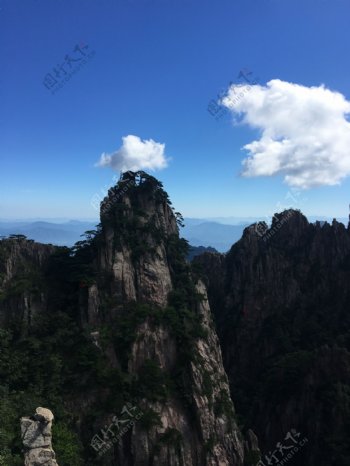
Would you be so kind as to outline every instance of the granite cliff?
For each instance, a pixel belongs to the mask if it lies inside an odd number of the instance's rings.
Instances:
[[[232,396],[243,422],[252,427],[258,436],[264,466],[281,458],[275,445],[281,444],[292,428],[308,440],[287,463],[302,466],[345,466],[350,464],[350,351],[350,229],[334,220],[332,224],[311,223],[297,210],[288,210],[276,215],[270,228],[265,224],[253,225],[245,229],[242,239],[233,246],[227,255],[205,253],[194,260],[201,269],[208,291],[210,305],[214,313],[223,354],[224,365],[229,377]]]
[[[204,284],[186,260],[187,244],[177,233],[182,216],[174,211],[161,183],[146,173],[124,173],[118,185],[112,188],[101,205],[101,223],[72,249],[37,244],[18,236],[0,241],[0,318],[2,323],[0,368],[2,400],[0,407],[4,433],[0,441],[0,460],[8,466],[21,464],[21,446],[16,431],[18,417],[32,413],[37,405],[47,406],[55,412],[56,420],[53,433],[55,451],[60,466],[95,465],[239,466],[256,464],[258,460],[257,442],[253,431],[248,431],[245,440],[238,425]]]

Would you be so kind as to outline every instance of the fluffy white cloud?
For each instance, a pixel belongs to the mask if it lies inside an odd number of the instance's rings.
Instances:
[[[141,140],[140,137],[132,135],[128,135],[122,138],[123,144],[118,150],[111,154],[102,153],[99,161],[95,166],[104,167],[109,167],[117,171],[125,171],[150,170],[152,171],[162,169],[166,167],[168,161],[164,152],[165,148],[165,144],[158,143],[151,139],[147,140]]]
[[[350,103],[342,94],[329,90],[323,86],[315,87],[307,87],[275,79],[270,81],[264,86],[258,85],[246,86],[242,85],[231,86],[222,102],[241,122],[261,131],[261,138],[242,147],[249,153],[243,161],[243,170],[242,175],[248,177],[282,175],[288,185],[303,189],[324,185],[335,185],[350,174],[350,124],[345,117],[350,111]]]

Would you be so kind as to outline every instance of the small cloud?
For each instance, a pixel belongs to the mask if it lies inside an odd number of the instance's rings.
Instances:
[[[133,135],[128,135],[122,138],[123,144],[118,150],[111,154],[103,153],[99,161],[95,166],[102,167],[109,167],[116,171],[126,171],[149,170],[151,171],[160,170],[167,167],[168,161],[164,152],[165,148],[165,144],[158,143],[151,139],[147,140],[141,140],[140,137]]]
[[[308,87],[275,79],[268,82],[265,86],[257,85],[247,86],[241,98],[236,97],[237,86],[231,86],[222,102],[240,122],[261,131],[261,138],[243,146],[248,155],[243,161],[243,169],[242,176],[251,177],[282,175],[287,184],[296,188],[305,189],[319,186],[340,184],[343,179],[350,175],[350,124],[346,117],[350,112],[350,103],[342,94],[328,89],[324,86]]]

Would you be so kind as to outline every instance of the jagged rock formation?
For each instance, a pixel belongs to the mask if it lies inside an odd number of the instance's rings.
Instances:
[[[52,466],[58,466],[55,458],[55,454],[52,448],[52,435],[51,430],[54,417],[51,411],[45,408],[38,407],[33,417],[25,417],[21,418],[21,433],[25,456],[25,466],[37,466],[41,465]]]
[[[140,179],[140,184],[136,186],[135,176],[129,174],[123,182],[127,183],[128,189],[115,203],[114,199],[119,192],[120,187],[112,188],[101,206],[101,215],[103,246],[98,250],[99,270],[112,272],[113,290],[114,296],[122,302],[134,300],[151,302],[160,306],[166,306],[169,292],[172,288],[170,266],[167,255],[166,240],[178,235],[178,230],[175,215],[168,204],[168,200],[164,192],[158,184],[150,178]],[[109,210],[105,208],[110,204]]]
[[[134,328],[135,337],[131,343],[130,352],[124,363],[127,372],[139,378],[152,360],[162,384],[167,376],[176,381],[178,386],[171,389],[167,397],[144,397],[139,400],[140,409],[156,414],[160,421],[148,430],[136,425],[130,439],[134,464],[181,465],[242,465],[244,454],[243,442],[234,417],[234,410],[229,394],[227,378],[222,365],[221,354],[211,317],[205,287],[199,281],[196,286],[182,255],[183,241],[179,239],[176,218],[165,193],[158,182],[144,174],[138,182],[135,174],[127,174],[122,181],[129,186],[120,197],[120,187],[111,189],[108,196],[101,205],[101,242],[97,249],[97,275],[106,278],[88,289],[86,323],[94,325],[96,331],[104,322],[115,323],[125,318],[123,308],[127,303],[139,302],[148,303],[154,309],[165,309],[158,324],[151,315],[145,315]],[[110,361],[118,367],[123,366],[123,357],[115,346],[108,348]],[[176,314],[177,325],[193,327],[187,335],[181,328],[175,331],[167,321],[167,312]],[[130,459],[125,453],[125,445],[120,444],[117,453],[120,464],[127,464]],[[190,309],[190,315],[182,314],[181,306]],[[103,303],[107,300],[109,304],[108,310]],[[189,348],[182,348],[182,340]],[[169,437],[171,441],[162,441]]]
[[[58,462],[77,465],[130,466],[242,466],[246,458],[257,457],[257,445],[251,434],[245,441],[238,426],[218,341],[204,285],[186,260],[187,246],[177,233],[181,215],[173,211],[167,195],[158,181],[146,174],[127,172],[101,204],[101,222],[96,232],[87,232],[86,239],[76,244],[75,249],[53,248],[47,256],[38,251],[35,259],[26,253],[35,246],[23,239],[4,240],[22,243],[12,247],[21,249],[20,257],[26,257],[26,268],[42,278],[38,288],[42,306],[35,319],[24,319],[24,298],[32,287],[32,282],[17,290],[12,314],[7,312],[10,298],[8,292],[14,278],[8,279],[0,290],[0,314],[6,315],[6,332],[2,340],[4,365],[0,356],[0,373],[6,381],[11,411],[6,423],[9,432],[19,406],[18,391],[22,402],[29,396],[31,406],[37,398],[54,409],[60,434],[55,445]],[[22,371],[12,370],[8,363],[12,353],[14,361],[21,361]],[[6,259],[16,264],[16,258],[6,249]],[[60,439],[69,438],[69,449],[62,444]],[[9,447],[14,455],[17,447],[14,440]],[[254,465],[257,461],[249,460],[245,465]]]
[[[350,231],[336,221],[331,224],[310,224],[299,211],[290,210],[274,216],[272,227],[253,225],[245,230],[242,239],[232,247],[227,255],[205,254],[195,259],[196,264],[202,268],[208,290],[211,307],[215,314],[224,360],[224,365],[230,380],[231,392],[238,411],[257,434],[262,452],[269,456],[291,428],[296,428],[309,442],[287,463],[296,466],[344,466],[350,464],[349,422],[350,410],[350,286]],[[267,459],[263,457],[264,464],[269,464]]]
[[[16,319],[20,322],[30,325],[31,320],[35,314],[45,309],[45,296],[42,289],[42,273],[49,257],[57,249],[53,246],[36,243],[34,241],[25,239],[22,235],[18,235],[11,238],[2,240],[0,250],[0,297],[1,303],[0,324],[8,325],[9,321]]]
[[[272,456],[287,434],[297,431],[308,440],[288,462],[289,466],[348,466],[350,462],[350,289],[350,231],[338,222],[310,224],[300,212],[291,210],[275,215],[271,229],[262,224],[249,227],[227,255],[207,253],[195,258],[192,267],[185,261],[187,249],[184,241],[179,239],[177,223],[181,223],[160,183],[143,173],[126,173],[101,204],[101,224],[73,249],[39,245],[20,237],[0,241],[0,416],[1,422],[0,463],[15,466],[21,457],[17,426],[19,416],[41,404],[53,407],[58,432],[55,448],[59,463],[80,466],[191,466],[256,465],[259,456],[256,433],[263,451],[262,466],[277,462]],[[231,398],[247,432],[243,439]],[[223,356],[223,365],[211,310],[214,314]],[[229,377],[231,393],[230,398],[226,373]]]

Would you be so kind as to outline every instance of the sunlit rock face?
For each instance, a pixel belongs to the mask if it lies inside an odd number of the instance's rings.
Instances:
[[[167,242],[174,236],[178,237],[178,229],[175,216],[167,197],[160,184],[153,178],[128,173],[120,186],[110,190],[107,197],[101,205],[101,220],[104,245],[99,251],[100,269],[110,273],[113,278],[113,290],[119,299],[148,301],[161,306],[165,306],[167,302],[167,296],[172,287],[167,251]]]
[[[167,374],[178,379],[178,386],[171,390],[166,400],[142,400],[140,404],[143,410],[156,412],[160,422],[147,431],[136,424],[130,437],[132,457],[121,443],[117,450],[118,463],[106,458],[106,464],[129,464],[142,465],[151,464],[176,466],[182,464],[188,466],[242,466],[244,459],[244,441],[235,420],[234,408],[230,397],[227,378],[223,367],[220,347],[213,323],[204,284],[191,277],[190,268],[178,249],[181,243],[178,230],[177,219],[166,194],[157,180],[144,174],[128,173],[117,187],[111,189],[101,205],[101,241],[98,247],[96,265],[99,276],[108,277],[104,283],[92,285],[88,292],[88,321],[97,324],[107,320],[118,321],[118,315],[123,314],[122,308],[128,303],[145,303],[164,312],[165,321],[156,324],[153,317],[146,315],[135,330],[135,335],[126,364],[129,374],[137,377],[149,361],[154,361],[161,374]],[[192,317],[198,321],[199,335],[183,345],[167,322],[167,308],[172,305],[171,294],[179,293],[180,269],[185,287],[193,287],[193,295],[201,298],[186,305],[191,309]],[[118,353],[109,348],[111,360],[120,365]],[[107,290],[109,307],[101,305]],[[185,327],[187,317],[178,322]]]

